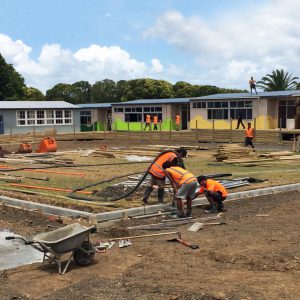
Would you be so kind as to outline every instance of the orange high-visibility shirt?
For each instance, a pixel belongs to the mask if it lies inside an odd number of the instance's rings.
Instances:
[[[199,190],[199,192],[200,194],[204,192],[205,190],[217,192],[221,192],[223,197],[227,197],[228,194],[224,186],[220,183],[216,181],[211,179],[207,179],[207,186],[205,187],[201,187]]]
[[[196,177],[190,172],[180,167],[171,167],[164,170],[167,172],[178,187],[181,187],[183,184],[188,183],[195,181],[196,181]]]
[[[254,85],[256,81],[254,80],[249,80],[249,84],[252,85]]]
[[[146,117],[146,123],[150,123],[151,122],[151,118],[150,115],[147,114]]]
[[[180,116],[178,115],[176,115],[175,119],[176,125],[179,125],[180,123]]]
[[[158,117],[156,116],[154,116],[153,119],[155,125],[159,124],[158,123]]]
[[[165,173],[163,167],[162,167],[164,163],[168,161],[170,162],[174,160],[177,156],[175,153],[171,152],[167,152],[158,158],[151,167],[149,171],[149,173],[156,177],[161,179],[165,177]]]
[[[248,130],[248,127],[245,131],[245,136],[251,138],[255,137],[254,136],[254,129],[253,128],[249,128]]]

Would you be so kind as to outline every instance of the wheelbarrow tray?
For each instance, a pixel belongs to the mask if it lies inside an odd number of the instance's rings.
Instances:
[[[32,241],[39,244],[43,249],[46,253],[50,249],[53,253],[58,254],[62,254],[80,248],[83,242],[88,238],[90,233],[96,226],[87,227],[77,223],[74,224],[68,225],[50,232],[38,234],[33,237]]]

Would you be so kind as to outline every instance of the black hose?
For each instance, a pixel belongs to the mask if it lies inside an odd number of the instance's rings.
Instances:
[[[179,153],[173,150],[165,150],[158,154],[154,160],[151,163],[148,168],[135,187],[123,195],[111,198],[103,197],[105,198],[93,197],[89,197],[79,196],[75,194],[78,191],[94,186],[109,182],[122,177],[133,175],[134,174],[128,174],[110,178],[111,179],[104,180],[72,190],[67,196],[68,197],[73,199],[91,201],[115,201],[120,200],[127,197],[135,192],[146,178],[152,166],[156,161],[159,158],[164,154],[169,152],[173,152],[178,158],[180,160]],[[133,173],[136,174],[138,173]]]

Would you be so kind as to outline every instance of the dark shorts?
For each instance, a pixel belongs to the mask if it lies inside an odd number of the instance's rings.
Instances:
[[[253,144],[253,138],[249,137],[246,137],[245,140],[245,145],[248,146],[248,145],[252,146]]]

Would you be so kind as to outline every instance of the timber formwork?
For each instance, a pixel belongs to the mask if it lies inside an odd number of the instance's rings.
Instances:
[[[100,131],[90,132],[68,133],[56,133],[47,135],[53,137],[58,141],[89,140],[96,140],[119,141],[130,144],[132,142],[150,143],[161,144],[161,142],[175,142],[180,144],[206,142],[229,142],[240,143],[244,141],[244,130],[224,130],[201,129],[197,130],[171,131],[143,131],[139,132],[133,131],[122,131],[110,132]],[[256,130],[255,138],[255,142],[262,143],[276,143],[281,142],[283,133],[290,133],[287,131],[283,131],[274,129],[272,130]],[[0,144],[26,142],[36,142],[46,135],[45,134],[36,132],[20,135],[4,135],[0,136]]]

